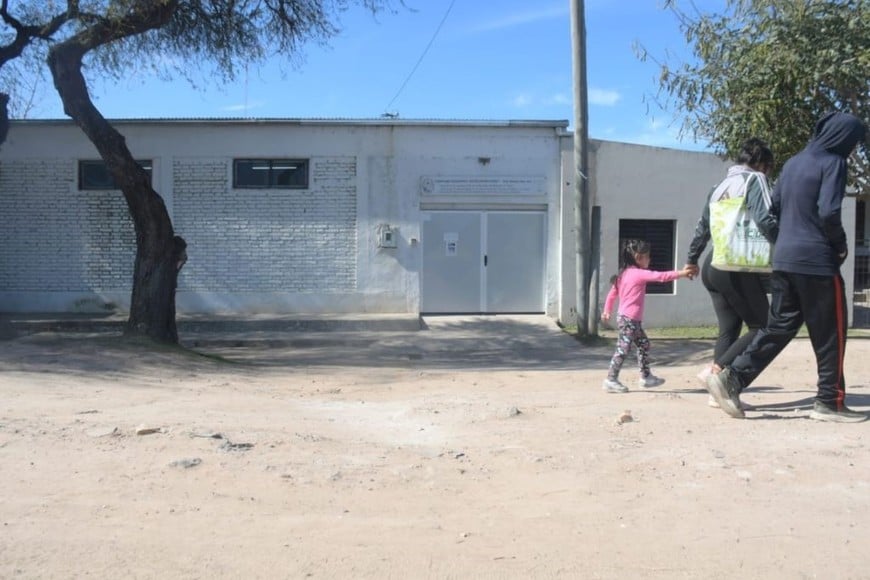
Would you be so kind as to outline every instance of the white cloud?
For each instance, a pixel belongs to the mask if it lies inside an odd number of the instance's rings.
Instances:
[[[512,106],[525,108],[533,106],[556,107],[573,106],[573,95],[562,92],[558,92],[545,96],[540,96],[529,93],[522,93],[514,97],[512,101]],[[616,105],[620,101],[622,97],[618,92],[598,89],[590,89],[588,95],[590,105],[595,105],[611,107]]]
[[[544,111],[567,108],[569,112],[573,104],[573,96],[562,92],[559,92],[544,96],[536,94],[532,91],[525,92],[516,94],[510,101],[511,106],[518,109],[524,109],[527,113],[533,109],[539,109],[531,113],[536,115],[549,114]]]
[[[622,97],[618,91],[592,88],[588,90],[588,99],[590,104],[594,105],[607,106],[609,107],[614,106],[620,101]]]
[[[679,126],[675,123],[667,123],[658,119],[652,119],[647,122],[646,126],[636,133],[630,134],[621,134],[613,135],[614,140],[630,143],[652,146],[702,151],[710,149],[702,144],[693,143],[689,137],[679,138]]]
[[[224,106],[219,110],[230,113],[237,112],[244,112],[263,107],[265,103],[257,101],[251,103],[239,104]]]
[[[514,13],[505,15],[499,18],[480,23],[472,28],[472,32],[485,32],[516,27],[536,22],[558,18],[565,18],[569,12],[570,6],[567,2],[560,5],[553,5],[536,10]]]
[[[648,129],[652,131],[660,131],[669,127],[670,126],[660,119],[653,118],[648,121]]]
[[[573,106],[573,100],[572,96],[567,95],[563,93],[556,93],[544,99],[544,104],[549,106],[556,105],[560,106],[565,105]]]
[[[533,97],[532,97],[527,94],[519,94],[513,98],[512,103],[513,106],[521,108],[527,107],[532,105],[534,101]]]

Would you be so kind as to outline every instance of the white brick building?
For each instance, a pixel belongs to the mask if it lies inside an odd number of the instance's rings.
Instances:
[[[540,312],[572,322],[575,297],[574,267],[572,138],[563,121],[465,122],[382,120],[138,120],[115,122],[136,158],[151,168],[154,187],[163,196],[177,233],[187,239],[189,259],[179,278],[177,304],[179,313],[297,313]],[[68,121],[14,121],[0,153],[0,312],[69,312],[123,310],[129,305],[135,238],[122,194],[100,180],[100,157],[78,128]],[[723,176],[727,164],[714,155],[593,140],[589,153],[592,203],[601,207],[601,299],[616,268],[619,235],[652,236],[660,267],[680,267],[708,188]],[[680,280],[648,297],[647,322],[656,326],[714,323],[712,309],[701,283]],[[846,204],[844,222],[853,219],[854,205]]]

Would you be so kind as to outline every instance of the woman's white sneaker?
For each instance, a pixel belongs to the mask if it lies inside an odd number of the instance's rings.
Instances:
[[[709,407],[719,409],[720,406],[711,394],[708,398],[708,403],[707,403]],[[746,403],[741,400],[740,403],[740,408],[745,411],[746,410],[753,410],[754,408],[753,406]]]
[[[708,365],[703,368],[696,376],[702,385],[706,388],[706,382],[707,378],[712,372],[712,366]]]

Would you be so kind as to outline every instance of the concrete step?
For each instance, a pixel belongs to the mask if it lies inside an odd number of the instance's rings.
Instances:
[[[267,315],[231,316],[179,315],[176,321],[179,334],[209,334],[213,333],[228,334],[309,332],[351,331],[414,331],[422,329],[421,320],[418,315],[406,314],[337,314],[333,315]],[[28,334],[50,332],[75,333],[121,333],[127,320],[126,316],[110,315],[51,313],[2,313],[0,317],[8,327],[18,333]]]

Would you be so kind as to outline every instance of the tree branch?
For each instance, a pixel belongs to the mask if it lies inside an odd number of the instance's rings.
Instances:
[[[151,191],[150,181],[147,174],[138,167],[121,134],[109,123],[92,102],[82,70],[84,54],[98,47],[163,26],[168,22],[178,4],[178,0],[155,0],[145,10],[131,11],[116,21],[103,18],[89,28],[50,48],[47,61],[57,90],[63,103],[65,113],[70,116],[94,144],[124,194],[130,208],[138,236],[142,236],[148,228],[172,222],[152,217],[151,211],[166,211],[162,205],[151,204],[135,195],[136,191]]]
[[[37,25],[24,25],[8,12],[8,0],[3,0],[0,4],[0,16],[5,24],[15,31],[15,36],[13,40],[0,48],[0,66],[20,56],[25,48],[35,39],[48,40],[66,23],[78,16],[78,0],[70,0],[66,11],[51,18],[48,23]]]

